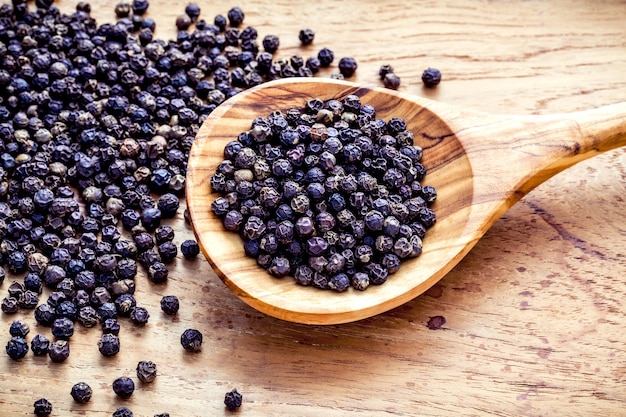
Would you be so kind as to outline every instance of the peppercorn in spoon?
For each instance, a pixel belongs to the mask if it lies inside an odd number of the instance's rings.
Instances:
[[[344,81],[316,78],[312,79],[288,79],[266,83],[238,94],[221,105],[211,114],[200,130],[190,152],[187,177],[186,196],[192,226],[204,254],[217,274],[238,297],[259,311],[284,320],[310,324],[336,324],[359,320],[390,310],[420,295],[450,271],[471,249],[495,221],[503,215],[511,206],[535,187],[561,171],[583,160],[626,144],[626,102],[591,110],[569,114],[538,116],[491,115],[460,109],[449,105],[380,88],[360,86]],[[345,292],[323,291],[313,287],[300,285],[290,278],[275,278],[259,266],[254,259],[246,256],[240,235],[225,230],[220,219],[210,209],[218,194],[211,193],[210,180],[223,158],[225,145],[247,130],[255,118],[264,117],[273,111],[300,108],[310,99],[340,99],[354,94],[375,108],[377,117],[387,120],[391,117],[401,117],[415,136],[415,144],[423,149],[423,163],[427,170],[424,184],[435,186],[438,200],[431,206],[438,220],[425,234],[422,255],[402,261],[399,270],[382,285],[371,285],[364,292],[351,289]]]

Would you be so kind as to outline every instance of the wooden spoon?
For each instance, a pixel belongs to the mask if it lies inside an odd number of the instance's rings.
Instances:
[[[495,221],[523,196],[550,177],[580,161],[626,144],[626,102],[578,113],[542,116],[517,116],[491,115],[460,109],[449,105],[380,88],[366,87],[338,80],[297,78],[266,83],[236,95],[218,107],[203,124],[191,149],[188,167],[186,195],[192,226],[204,254],[217,274],[236,295],[256,309],[280,319],[309,324],[335,324],[363,319],[394,308],[418,296],[438,281],[464,257]],[[292,277],[274,278],[244,254],[241,238],[235,233],[226,231],[218,218],[211,212],[211,204],[218,195],[211,193],[209,181],[222,159],[225,143],[236,139],[238,134],[249,129],[253,119],[279,109],[302,108],[309,98],[342,98],[350,94],[360,96],[362,102],[375,106],[379,118],[402,117],[415,135],[415,142],[424,149],[423,162],[428,171],[423,183],[435,186],[439,197],[432,207],[437,214],[437,222],[425,235],[422,255],[404,262],[399,271],[389,277],[386,283],[360,291],[351,289],[342,293],[298,285]]]

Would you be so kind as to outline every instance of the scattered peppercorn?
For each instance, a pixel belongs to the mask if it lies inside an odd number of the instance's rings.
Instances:
[[[156,365],[151,361],[140,361],[137,366],[136,370],[137,376],[140,381],[145,383],[149,383],[153,382],[156,378],[157,374],[157,369]]]
[[[6,352],[11,359],[15,360],[19,360],[25,357],[29,349],[28,343],[23,337],[17,336],[12,336],[7,343],[6,348]]]
[[[385,87],[390,89],[397,90],[400,85],[401,81],[399,77],[394,73],[392,72],[388,72],[390,73],[386,73],[383,79],[383,83]]]
[[[135,385],[132,379],[126,376],[122,376],[114,380],[112,384],[112,388],[115,394],[123,398],[130,398],[135,390]]]
[[[68,340],[57,340],[50,343],[48,351],[48,355],[51,360],[56,363],[64,362],[68,358],[70,354],[70,349]]]
[[[130,317],[131,321],[136,325],[142,326],[146,324],[147,324],[150,315],[146,308],[142,307],[135,307],[131,310]]]
[[[300,30],[299,35],[298,37],[302,45],[309,45],[314,41],[315,33],[310,29],[304,29]]]
[[[237,390],[236,388],[235,388],[225,394],[224,404],[228,410],[233,411],[239,408],[242,404],[243,397]]]
[[[112,417],[133,417],[133,412],[129,409],[123,406],[118,408],[112,413]]]
[[[180,306],[179,304],[179,300],[176,296],[172,295],[163,296],[160,303],[161,309],[165,314],[170,315],[175,315],[178,311]]]
[[[188,239],[188,240],[183,241],[181,245],[181,252],[185,258],[190,259],[197,257],[200,251],[199,245],[198,245],[197,241],[196,241],[192,239]]]
[[[40,416],[47,416],[51,414],[53,409],[52,404],[48,400],[44,398],[40,398],[34,402],[34,414],[39,417]]]
[[[80,382],[72,386],[71,391],[71,395],[74,400],[79,403],[85,403],[89,402],[93,395],[93,391],[91,387],[87,383],[83,382]]]
[[[101,337],[98,342],[98,348],[101,354],[108,357],[116,355],[120,350],[120,342],[119,338],[116,334],[110,333],[104,333]]]
[[[48,353],[50,342],[45,336],[41,334],[36,334],[31,341],[31,349],[34,355],[39,356],[45,355]]]
[[[193,352],[199,352],[201,349],[201,345],[203,340],[203,336],[201,332],[195,329],[187,329],[182,333],[181,338],[181,343],[184,349]]]
[[[421,77],[424,84],[424,86],[431,88],[436,86],[440,83],[441,79],[441,72],[437,69],[428,67],[426,70],[424,70]]]
[[[355,59],[351,57],[342,57],[339,62],[338,65],[340,73],[345,77],[348,78],[353,76],[357,68],[357,63]]]
[[[13,321],[11,325],[10,326],[9,333],[10,331],[11,336],[25,338],[28,333],[30,332],[30,328],[28,324],[22,321],[16,320],[18,321]]]

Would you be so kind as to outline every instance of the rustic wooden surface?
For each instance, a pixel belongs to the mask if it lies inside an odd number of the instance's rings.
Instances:
[[[80,329],[72,339],[70,359],[61,365],[30,355],[18,363],[3,354],[0,360],[0,416],[32,415],[32,402],[43,395],[54,403],[54,415],[109,416],[117,406],[126,405],[139,417],[167,411],[173,416],[229,415],[222,404],[224,393],[234,387],[244,394],[244,404],[237,414],[253,416],[299,415],[303,416],[382,415],[414,416],[483,415],[516,416],[577,415],[626,416],[626,315],[622,308],[626,290],[626,237],[623,214],[626,174],[626,155],[621,148],[579,164],[538,187],[503,216],[455,269],[421,297],[387,313],[354,323],[334,326],[311,326],[288,323],[258,313],[229,292],[203,259],[192,261],[177,259],[166,285],[152,285],[142,276],[138,277],[138,301],[152,312],[149,324],[142,329],[122,321],[122,352],[114,358],[103,358],[96,349],[98,329]],[[261,36],[272,33],[281,37],[279,54],[308,56],[327,45],[339,56],[352,55],[360,63],[355,82],[378,85],[376,73],[382,63],[392,64],[402,79],[401,90],[459,106],[492,113],[543,114],[581,110],[626,100],[626,6],[625,2],[545,1],[334,2],[244,1],[233,3],[219,0],[201,5],[204,17],[211,18],[237,4],[246,12],[245,24],[256,26]],[[136,363],[143,359],[156,361],[160,375],[152,385],[141,384],[129,400],[116,399],[109,385],[119,375],[133,376]],[[175,19],[187,2],[152,0],[149,14],[159,21],[159,37],[171,38]],[[185,353],[177,342],[184,328],[199,328],[205,335],[202,353]],[[179,315],[173,319],[160,314],[158,303],[163,294],[177,294],[183,303]],[[71,386],[82,380],[94,388],[94,398],[87,405],[74,404],[69,394]],[[441,69],[444,79],[438,89],[424,90],[418,77],[427,65]],[[91,2],[98,22],[113,20],[112,3],[103,0]],[[316,30],[315,44],[300,50],[296,33],[305,26]],[[33,333],[50,331],[36,326],[30,314],[0,315],[5,330],[15,317],[30,321]],[[193,235],[180,213],[174,222],[178,243]],[[62,10],[70,10],[76,2],[62,1]],[[7,329],[0,333],[2,346],[9,338]]]

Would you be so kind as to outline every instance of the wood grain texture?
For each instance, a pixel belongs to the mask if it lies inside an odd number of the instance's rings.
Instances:
[[[540,116],[497,116],[467,111],[420,97],[400,94],[384,88],[361,88],[350,82],[315,79],[292,79],[268,83],[240,94],[214,111],[200,129],[190,154],[187,179],[187,202],[192,225],[205,255],[218,275],[244,301],[261,311],[281,319],[309,324],[336,324],[363,319],[395,308],[427,290],[455,265],[505,211],[536,186],[577,162],[626,144],[626,102],[589,111],[562,115]],[[381,286],[372,286],[364,292],[351,289],[346,292],[325,294],[316,288],[297,285],[293,279],[277,279],[268,274],[251,258],[246,257],[239,234],[226,232],[219,218],[212,213],[211,205],[219,195],[211,192],[210,180],[223,160],[225,146],[242,132],[250,129],[251,121],[275,111],[301,107],[312,98],[340,100],[352,94],[377,108],[377,116],[387,121],[392,117],[401,117],[415,136],[415,144],[424,150],[423,162],[428,172],[423,182],[438,189],[438,201],[431,207],[437,215],[437,224],[426,234],[423,254],[403,262],[402,268]]]
[[[222,405],[224,392],[236,386],[245,397],[240,415],[362,416],[381,415],[408,416],[488,415],[507,416],[626,416],[626,315],[622,307],[626,294],[626,235],[623,218],[626,177],[626,153],[621,148],[580,163],[540,185],[500,218],[460,263],[425,294],[385,314],[345,325],[315,326],[289,323],[260,314],[232,294],[204,261],[175,260],[167,285],[151,285],[143,274],[137,278],[139,302],[153,313],[144,329],[122,322],[122,353],[114,358],[102,358],[96,349],[97,329],[81,329],[72,339],[72,355],[65,364],[55,364],[29,355],[19,363],[0,357],[0,416],[32,415],[32,401],[44,395],[54,403],[55,415],[109,416],[116,407],[127,404],[139,417],[167,411],[174,416],[230,415]],[[360,65],[352,81],[380,86],[377,73],[380,64],[391,63],[402,80],[401,91],[465,108],[497,114],[540,115],[580,111],[626,100],[626,4],[622,1],[460,1],[378,2],[372,1],[310,2],[243,0],[236,3],[246,12],[246,23],[257,27],[261,36],[271,33],[281,37],[280,55],[311,55],[327,45],[339,56],[354,56]],[[153,385],[141,385],[130,400],[116,399],[109,385],[119,375],[133,376],[136,363],[144,358],[156,362],[161,373]],[[152,0],[149,15],[157,19],[159,37],[174,37],[173,22],[187,2]],[[177,341],[184,328],[198,327],[206,336],[202,352],[194,355],[184,352]],[[73,382],[87,381],[95,390],[93,401],[83,406],[72,402],[69,392]],[[178,294],[183,306],[175,319],[160,314],[158,304],[163,294]],[[419,76],[426,66],[439,67],[445,78],[435,90],[422,89]],[[113,21],[112,3],[92,0],[93,14],[99,22]],[[203,17],[226,12],[235,3],[218,0],[201,4]],[[296,33],[305,26],[316,30],[315,44],[301,50]],[[181,213],[172,222],[179,242],[193,236]],[[5,330],[16,317],[29,320],[33,332],[50,332],[37,326],[28,314],[0,317]],[[74,1],[57,2],[64,11],[72,10]],[[7,330],[0,334],[2,346],[9,339]]]

